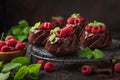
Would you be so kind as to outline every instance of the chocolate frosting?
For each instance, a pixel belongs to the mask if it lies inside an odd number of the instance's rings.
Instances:
[[[50,42],[48,38],[47,42],[45,46],[45,49],[52,54],[56,55],[57,56],[61,56],[71,54],[75,54],[76,52],[79,48],[79,42],[75,34],[70,35],[72,36],[60,38],[56,37],[54,41],[55,42]]]
[[[28,41],[34,45],[39,46],[44,46],[47,40],[48,35],[49,37],[50,30],[30,30],[29,33]]]
[[[99,48],[103,48],[109,46],[111,43],[112,42],[111,37],[110,31],[107,29],[107,30],[101,33],[94,34],[85,30],[82,32],[82,34],[80,38],[80,42],[82,43],[84,47],[88,47],[92,49]]]

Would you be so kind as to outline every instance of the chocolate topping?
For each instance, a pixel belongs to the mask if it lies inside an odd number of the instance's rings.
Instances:
[[[98,48],[102,48],[106,47],[110,45],[112,41],[111,39],[111,35],[108,29],[107,30],[101,33],[95,34],[92,33],[85,30],[81,33],[83,34],[81,35],[80,40],[83,45],[83,46],[88,47],[92,49]]]
[[[52,42],[50,42],[48,38],[47,42],[45,46],[45,49],[52,54],[57,55],[55,56],[60,56],[70,54],[75,54],[76,52],[79,48],[79,42],[76,36],[77,35],[72,34],[71,36],[59,38],[59,40],[56,36],[57,40],[58,41]]]
[[[44,46],[46,42],[48,35],[49,37],[50,30],[30,30],[29,34],[28,41],[34,45],[39,46]]]

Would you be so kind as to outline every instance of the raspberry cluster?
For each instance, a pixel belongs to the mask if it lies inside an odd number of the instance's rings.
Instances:
[[[65,27],[57,31],[57,36],[60,37],[70,36],[72,34],[73,28],[70,26],[65,26]]]
[[[84,21],[84,18],[82,17],[78,14],[73,14],[72,16],[67,19],[67,23],[70,24],[76,24],[80,23]]]
[[[41,24],[38,28],[38,30],[48,30],[52,29],[52,24],[49,22],[45,22]]]
[[[5,39],[5,41],[0,41],[0,52],[8,52],[12,51],[23,50],[26,46],[26,44],[17,40],[16,40],[14,36],[7,36]]]

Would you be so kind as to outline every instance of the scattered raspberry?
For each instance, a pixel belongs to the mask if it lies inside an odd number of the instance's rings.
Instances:
[[[74,24],[74,18],[73,17],[69,17],[67,20],[67,23],[70,24]]]
[[[92,68],[88,65],[84,65],[83,67],[82,65],[81,71],[84,75],[88,75],[92,73]]]
[[[100,32],[101,30],[102,29],[98,26],[94,26],[93,28],[92,26],[91,32],[95,34]]]
[[[6,45],[5,42],[6,41],[0,41],[0,50],[2,46]]]
[[[14,36],[7,36],[5,39],[5,41],[12,39],[16,39],[15,38]]]
[[[10,50],[9,46],[5,45],[1,47],[1,52],[6,52],[10,51]]]
[[[45,61],[41,60],[37,60],[39,61],[36,63],[41,64],[41,69],[43,70],[44,69]]]
[[[52,24],[49,22],[45,22],[41,24],[40,27],[37,28],[43,30],[48,30],[52,29]]]
[[[102,32],[106,31],[106,27],[104,26],[102,26],[101,29]]]
[[[91,31],[91,27],[90,26],[86,26],[85,29],[87,31]]]
[[[68,36],[72,34],[73,28],[71,26],[67,26],[63,28],[66,36]]]
[[[80,23],[84,21],[84,18],[80,16],[76,16],[78,17],[74,20],[74,24],[76,24]]]
[[[44,69],[46,72],[50,72],[53,71],[54,67],[54,64],[51,62],[47,62],[44,67]]]
[[[26,46],[24,43],[18,42],[15,47],[16,50],[21,50],[25,48]]]
[[[57,31],[57,36],[60,37],[64,37],[65,35],[64,29],[61,29]]]
[[[120,63],[116,63],[114,66],[114,71],[118,73],[120,73]]]
[[[12,38],[13,39],[10,39],[6,41],[6,45],[10,46],[11,47],[15,47],[17,43],[17,40],[16,40]]]

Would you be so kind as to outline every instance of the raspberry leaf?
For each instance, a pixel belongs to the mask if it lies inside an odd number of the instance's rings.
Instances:
[[[96,59],[100,59],[104,57],[105,56],[103,52],[97,49],[96,48],[93,52],[93,57]]]

